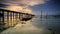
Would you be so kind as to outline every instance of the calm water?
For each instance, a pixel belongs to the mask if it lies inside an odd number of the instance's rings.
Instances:
[[[55,17],[51,16],[49,18],[49,15],[46,19],[46,17],[42,17],[42,19],[40,16],[36,16],[31,20],[26,22],[26,24],[17,24],[15,27],[11,28],[8,29],[2,32],[1,34],[60,34],[59,31],[60,33],[60,18]]]

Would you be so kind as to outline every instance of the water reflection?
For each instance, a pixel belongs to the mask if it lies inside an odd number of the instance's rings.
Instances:
[[[35,26],[39,28],[42,27],[43,27],[49,30],[50,32],[51,30],[51,34],[60,34],[60,24],[59,26],[60,22],[60,16],[59,18],[52,16],[54,15],[49,15],[49,17],[48,15],[46,19],[44,15],[44,17],[42,17],[42,19],[38,16],[36,20],[33,22]],[[55,16],[57,16],[56,14]]]
[[[2,32],[1,34],[60,34],[59,31],[60,33],[60,24],[59,26],[60,22],[60,18],[52,18],[54,17],[48,18],[50,17],[46,18],[43,17],[41,21],[41,19],[40,16],[35,16],[33,19],[26,22],[28,24],[18,24],[13,28],[9,28],[9,29]]]

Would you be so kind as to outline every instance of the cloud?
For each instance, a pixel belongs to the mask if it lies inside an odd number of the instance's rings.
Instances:
[[[21,6],[7,6],[3,8],[2,6],[2,9],[5,9],[18,12],[26,13],[33,14],[32,10],[29,8],[25,8]]]
[[[0,0],[1,3],[4,3],[17,5],[22,5],[33,6],[46,3],[46,1],[49,1],[47,0]]]
[[[40,5],[40,4],[43,4],[46,3],[46,1],[48,1],[48,0],[0,0],[0,3],[3,3],[3,4],[9,5],[5,7],[6,9],[13,10],[13,11],[19,11],[23,9],[23,7],[27,7],[25,8],[24,13],[32,13],[32,10],[30,8],[28,8],[30,6]],[[22,7],[22,6],[24,6]]]

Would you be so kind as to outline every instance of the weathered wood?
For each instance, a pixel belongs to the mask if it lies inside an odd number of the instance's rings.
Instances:
[[[27,21],[33,18],[34,16],[34,15],[26,13],[19,12],[15,11],[12,11],[4,9],[0,9],[0,12],[3,12],[1,13],[0,14],[0,19],[2,16],[3,21],[2,19],[3,22],[3,26],[1,23],[0,28],[0,32],[1,32],[11,27],[13,27],[18,24],[18,21],[23,21]],[[7,14],[4,13],[7,12]],[[1,21],[0,20],[0,22],[1,22]],[[16,21],[16,22],[15,23],[15,21]],[[5,24],[5,22],[6,22],[6,23]],[[20,23],[21,22],[19,22],[19,23]],[[23,24],[23,23],[22,22],[22,24]]]

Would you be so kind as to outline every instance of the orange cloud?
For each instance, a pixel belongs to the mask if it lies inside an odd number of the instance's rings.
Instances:
[[[28,8],[29,6],[33,6],[46,3],[46,1],[49,1],[47,0],[0,0],[1,3],[8,4],[10,6],[5,7],[6,9],[15,11],[19,12],[24,11],[24,13],[32,13],[32,10]],[[25,9],[22,8],[25,7]],[[27,6],[28,7],[26,7],[26,6]]]
[[[33,14],[32,10],[28,8],[25,8],[21,6],[6,6],[8,7],[2,9],[5,9],[18,12],[26,13]]]
[[[49,0],[4,0],[0,1],[0,2],[10,4],[16,5],[15,4],[20,5],[23,4],[21,5],[25,5],[32,6],[42,4],[47,3],[45,2]]]

